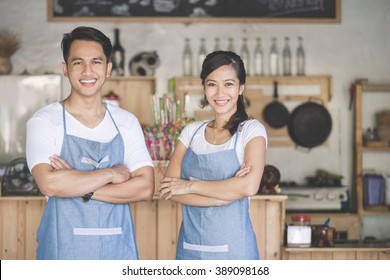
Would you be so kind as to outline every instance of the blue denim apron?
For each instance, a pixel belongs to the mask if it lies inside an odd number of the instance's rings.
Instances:
[[[138,259],[138,254],[132,219],[129,204],[114,204],[91,199],[89,202],[84,202],[81,197],[70,198],[54,197],[49,197],[42,218],[37,234],[38,242],[37,259],[87,259],[91,260],[100,259]],[[74,169],[86,171],[111,167],[124,163],[124,142],[117,126],[108,109],[106,109],[117,130],[117,134],[110,142],[102,143],[66,134],[65,109],[63,104],[64,139],[60,156]]]
[[[183,218],[179,234],[176,258],[185,260],[192,259],[200,259],[204,260],[219,259],[259,259],[259,256],[256,239],[252,226],[248,210],[249,208],[249,198],[242,198],[227,205],[221,206],[200,207],[194,206],[182,205],[182,214]],[[208,154],[196,154],[191,148],[191,144],[195,135],[205,123],[197,129],[191,139],[183,160],[181,172],[181,178],[187,180],[221,180],[234,177],[236,172],[240,169],[240,165],[236,152],[236,146],[240,129],[238,129],[234,137],[230,141],[234,141],[234,148],[228,150],[220,151]]]

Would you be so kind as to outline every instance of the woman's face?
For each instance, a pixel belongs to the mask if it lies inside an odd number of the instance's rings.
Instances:
[[[240,85],[238,78],[234,69],[231,65],[225,65],[210,73],[205,80],[204,87],[206,98],[208,102],[214,111],[215,115],[226,115],[228,118],[236,112],[237,108],[237,103],[238,97],[242,94],[244,89],[244,85]]]

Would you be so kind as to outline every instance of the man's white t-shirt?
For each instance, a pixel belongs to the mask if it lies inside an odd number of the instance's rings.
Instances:
[[[252,119],[244,122],[240,129],[237,141],[236,147],[236,151],[240,164],[242,165],[244,161],[244,157],[245,147],[249,141],[258,136],[263,137],[267,143],[268,140],[266,131],[264,126],[256,119]],[[237,131],[230,140],[223,144],[219,145],[215,145],[210,143],[206,141],[205,136],[205,130],[207,123],[198,130],[193,139],[191,144],[191,148],[195,153],[200,154],[206,154],[235,148],[234,147]],[[187,148],[193,136],[196,131],[205,121],[197,121],[190,124],[185,127],[182,132],[179,139]]]
[[[50,164],[49,157],[53,155],[60,155],[64,136],[63,115],[63,106],[58,102],[47,105],[40,109],[31,117],[27,123],[27,128],[26,149],[27,161],[30,171],[36,165],[40,163],[46,163]],[[153,166],[153,162],[147,149],[143,132],[141,127],[136,117],[131,113],[121,108],[108,103],[107,108],[110,112],[122,136],[125,147],[124,164],[132,171],[145,166]],[[70,114],[65,111],[67,134],[94,141],[105,143],[110,142],[117,135],[117,130],[107,110],[104,118],[101,123],[94,128],[88,128],[81,123]]]

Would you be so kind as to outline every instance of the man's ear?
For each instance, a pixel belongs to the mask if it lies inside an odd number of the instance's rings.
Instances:
[[[66,63],[64,62],[61,63],[61,68],[64,76],[68,76],[68,72]]]
[[[107,66],[107,70],[106,77],[109,77],[111,74],[112,66],[113,66],[112,62],[108,62]]]

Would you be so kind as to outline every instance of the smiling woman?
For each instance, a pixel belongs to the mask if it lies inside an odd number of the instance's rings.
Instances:
[[[205,101],[212,109],[215,120],[204,122],[199,121],[186,126],[182,131],[165,175],[159,187],[160,197],[182,203],[182,212],[183,220],[180,230],[176,256],[177,259],[259,259],[256,239],[249,215],[249,197],[257,193],[264,167],[267,136],[263,126],[258,120],[250,120],[245,111],[243,93],[245,86],[246,75],[243,62],[236,53],[224,51],[216,51],[206,56],[202,66],[201,77],[205,95]]]

